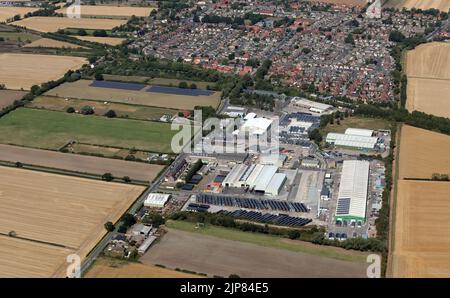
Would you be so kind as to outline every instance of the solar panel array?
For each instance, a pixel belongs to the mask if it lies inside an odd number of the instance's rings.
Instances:
[[[161,93],[178,95],[199,96],[209,96],[211,95],[215,92],[213,91],[197,89],[189,89],[173,87],[159,86],[152,86],[145,91],[150,92]]]
[[[265,210],[285,211],[286,212],[308,212],[308,209],[303,203],[283,201],[267,199],[263,199],[243,198],[227,196],[221,196],[206,194],[198,194],[196,197],[196,201],[199,203],[222,206],[236,206],[242,208]]]
[[[238,210],[232,212],[230,211],[222,210],[216,213],[224,215],[231,216],[235,218],[244,219],[257,222],[265,223],[269,223],[286,226],[300,227],[312,222],[312,219],[303,218],[297,217],[292,217],[285,214],[281,214],[277,215],[268,213],[262,214],[261,212]]]
[[[144,88],[146,86],[143,84],[131,83],[127,83],[111,81],[99,81],[95,80],[88,86],[92,87],[96,87],[107,88],[116,89],[129,90],[138,91]]]

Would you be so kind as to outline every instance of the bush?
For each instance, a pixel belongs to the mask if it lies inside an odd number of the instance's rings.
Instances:
[[[129,183],[131,182],[131,178],[129,176],[125,176],[122,178],[124,182]]]
[[[75,111],[76,110],[72,107],[68,107],[66,111],[68,113],[74,113]]]
[[[104,224],[105,229],[109,232],[111,232],[115,230],[115,227],[113,223],[109,221]]]
[[[102,175],[102,180],[107,181],[112,181],[114,178],[112,174],[110,173],[106,173]]]
[[[109,110],[103,115],[109,118],[113,118],[117,117],[116,112],[113,110]]]

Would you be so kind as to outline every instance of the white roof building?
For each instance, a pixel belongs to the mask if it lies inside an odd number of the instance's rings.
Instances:
[[[334,107],[330,105],[309,100],[304,98],[295,97],[291,100],[295,107],[296,106],[308,109],[310,111],[316,113],[321,114],[325,112],[330,111],[334,109]]]
[[[364,221],[366,216],[367,195],[368,191],[369,167],[369,161],[349,160],[345,160],[343,164],[342,174],[339,188],[337,205],[336,210],[336,220],[360,220]]]
[[[347,135],[351,135],[362,136],[370,137],[372,136],[374,131],[372,130],[366,129],[352,128],[348,128],[345,130],[345,134]]]
[[[277,173],[278,167],[271,165],[264,165],[260,164],[252,165],[239,164],[233,167],[233,168],[222,182],[222,186],[227,187],[248,187],[256,191],[271,195],[278,195],[279,191],[287,179],[285,174]]]
[[[260,117],[261,118],[251,118],[244,122],[244,124],[237,130],[232,133],[234,134],[247,133],[250,135],[263,135],[269,130],[273,120],[268,119]]]
[[[170,198],[171,196],[170,194],[152,193],[150,193],[144,202],[144,206],[146,207],[157,208],[163,208]]]
[[[257,114],[256,116],[256,113],[251,112],[247,114],[244,118],[244,120],[249,120],[255,118],[256,118]]]
[[[378,141],[378,137],[371,137],[358,135],[354,135],[337,133],[328,133],[326,138],[326,142],[338,146],[353,147],[358,148],[369,149],[373,149]]]

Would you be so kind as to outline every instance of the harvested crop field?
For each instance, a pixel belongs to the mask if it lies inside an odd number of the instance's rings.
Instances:
[[[12,23],[12,24],[34,30],[42,32],[55,32],[61,29],[72,28],[95,29],[102,29],[107,30],[124,24],[128,21],[124,20],[112,19],[78,18],[80,19],[73,18],[61,17],[32,17],[24,19]]]
[[[56,275],[62,277],[65,273],[66,259],[59,260],[69,252],[75,253],[84,258],[105,234],[104,223],[108,221],[116,222],[142,192],[144,187],[98,181],[5,167],[0,167],[0,229],[0,233],[7,234],[12,231],[16,232],[16,237],[26,240],[19,246],[32,251],[26,257],[34,257],[40,265],[42,258],[42,267],[38,268],[22,259],[24,252],[19,249],[13,252],[14,248],[9,248],[10,254],[2,257],[0,262],[6,262],[5,258],[19,262],[23,268],[18,272],[14,272],[14,263],[6,266],[0,266],[0,276],[9,275],[13,272],[14,276],[22,277],[43,275],[50,276]],[[51,248],[59,248],[53,251],[55,257],[50,260],[44,251],[38,247],[32,248],[36,242]],[[6,245],[20,245],[10,239]]]
[[[193,110],[195,106],[209,106],[218,107],[220,100],[220,92],[213,92],[208,96],[202,95],[196,96],[172,94],[161,92],[150,92],[146,91],[150,86],[142,85],[142,90],[131,90],[112,88],[93,87],[89,86],[94,82],[87,80],[79,80],[75,82],[66,83],[48,91],[45,95],[67,98],[73,98],[97,100],[103,101],[125,103],[139,105],[180,109]],[[190,89],[183,89],[180,91],[190,91]]]
[[[56,48],[74,48],[72,49],[79,48],[85,48],[85,47],[67,42],[44,38],[42,38],[28,44],[22,47],[37,47]]]
[[[95,5],[81,5],[81,9],[80,11],[82,16],[100,16],[123,17],[129,17],[133,16],[142,17],[146,17],[150,15],[150,13],[156,8],[148,7],[122,6],[117,6]],[[67,8],[62,8],[55,12],[65,14],[67,13]]]
[[[400,180],[397,185],[398,189],[395,223],[395,237],[392,268],[394,277],[450,277],[450,228],[449,224],[450,218],[450,202],[449,198],[450,190],[450,182],[415,181],[405,180]]]
[[[407,75],[408,79],[407,90],[407,100],[406,107],[410,112],[415,110],[444,117],[450,117],[450,44],[441,42],[434,42],[421,45],[408,52],[407,57]]]
[[[400,147],[399,178],[402,179],[408,178],[425,179],[431,179],[433,173],[450,174],[450,136],[406,125],[403,125],[401,132]]]
[[[106,103],[103,101],[98,101],[75,99],[65,99],[57,97],[45,96],[39,96],[27,105],[27,107],[41,108],[49,110],[60,111],[65,112],[69,107],[73,107],[75,110],[79,110],[85,106],[90,106],[94,108],[96,115],[103,115],[110,110],[114,110],[117,116],[125,118],[143,120],[159,120],[164,115],[174,116],[177,112],[176,110],[161,108],[125,104],[110,102]]]
[[[8,89],[23,89],[28,90],[34,85],[38,85],[51,80],[56,80],[62,77],[69,70],[74,70],[78,69],[84,64],[88,62],[86,58],[78,57],[49,55],[27,54],[4,53],[0,53],[0,83],[5,84]]]
[[[22,7],[1,7],[0,12],[0,22],[5,22],[10,19],[14,17],[16,15],[20,15],[21,17],[29,12],[33,12],[38,10],[38,8]]]
[[[4,108],[13,104],[15,102],[14,101],[22,99],[22,98],[28,93],[23,91],[9,90],[0,90],[0,110]]]
[[[0,118],[0,143],[47,149],[58,149],[73,140],[83,143],[114,147],[133,148],[157,152],[170,152],[172,136],[177,132],[171,130],[170,124],[156,122],[100,117],[92,115],[88,116],[36,109],[20,108]]]
[[[125,40],[125,38],[108,37],[104,37],[86,36],[72,36],[74,37],[81,40],[86,41],[93,42],[110,45],[115,46],[122,44]]]
[[[0,161],[19,162],[26,164],[78,172],[102,175],[105,173],[111,173],[113,176],[121,178],[127,176],[132,179],[151,182],[164,167],[160,165],[156,165],[140,162],[135,162],[91,156],[87,156],[68,153],[28,148],[9,145],[0,144]]]
[[[140,259],[143,264],[161,264],[173,269],[178,268],[211,275],[225,276],[232,274],[237,274],[242,277],[365,277],[366,263],[344,261],[302,253],[262,246],[254,244],[230,240],[172,229],[168,229],[168,233]]]
[[[152,265],[145,265],[140,263],[128,262],[116,259],[98,258],[85,276],[87,278],[193,278],[200,277],[197,275],[189,274],[156,266]]]
[[[399,9],[405,8],[410,9],[414,8],[421,9],[428,9],[433,8],[438,9],[444,12],[448,12],[450,8],[450,0],[388,0],[384,5],[384,7],[391,7]]]

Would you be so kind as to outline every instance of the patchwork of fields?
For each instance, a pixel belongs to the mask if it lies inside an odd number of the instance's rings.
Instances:
[[[92,81],[86,80],[80,80],[70,83],[66,83],[48,91],[45,95],[67,98],[71,98],[86,99],[113,102],[133,104],[138,105],[178,109],[193,110],[195,106],[209,106],[218,107],[220,100],[220,92],[212,92],[212,94],[207,96],[206,95],[192,96],[188,95],[170,94],[162,92],[150,92],[146,91],[149,86],[144,86],[139,90],[131,90],[111,88],[91,87]],[[189,91],[190,89],[185,90]]]
[[[78,57],[49,55],[27,54],[5,53],[0,53],[0,83],[5,84],[8,89],[23,89],[28,90],[34,85],[38,85],[51,80],[56,80],[60,78],[69,70],[76,70],[88,62],[86,58]]]
[[[108,221],[116,222],[132,203],[143,191],[144,187],[104,182],[11,168],[0,167],[0,233],[4,235],[14,231],[18,239],[0,237],[0,264],[0,276],[13,276],[17,277],[32,276],[65,276],[66,256],[72,253],[85,257],[104,235],[106,231],[102,225]],[[35,260],[28,263],[24,261],[23,257]]]
[[[105,37],[85,36],[72,36],[74,37],[81,40],[85,41],[94,42],[115,46],[122,44],[125,40],[124,38],[109,37]]]
[[[435,42],[433,43],[423,44],[408,52],[407,57],[407,75],[408,79],[407,90],[407,100],[406,107],[410,112],[415,110],[444,117],[450,117],[450,43]]]
[[[46,38],[42,38],[37,40],[36,40],[24,46],[25,47],[37,47],[58,48],[74,48],[72,49],[80,48],[87,48],[85,47],[67,42],[60,41]]]
[[[102,29],[107,30],[124,24],[128,21],[117,19],[107,19],[83,18],[75,19],[77,18],[57,17],[32,17],[24,19],[11,23],[17,26],[25,27],[32,30],[43,32],[55,32],[61,29],[72,28],[95,29]]]
[[[403,125],[401,131],[398,176],[396,187],[397,194],[395,211],[394,246],[392,257],[392,273],[394,277],[450,277],[450,229],[448,223],[450,219],[450,203],[449,199],[450,187],[450,182],[439,182],[430,180],[433,173],[450,174],[450,136],[437,133],[409,126]]]
[[[71,140],[75,140],[79,142],[98,145],[127,148],[133,148],[156,152],[171,152],[171,140],[176,131],[172,131],[170,124],[146,121],[119,119],[111,119],[104,117],[78,115],[52,111],[21,108],[0,118],[0,143],[47,149],[59,149]]]

